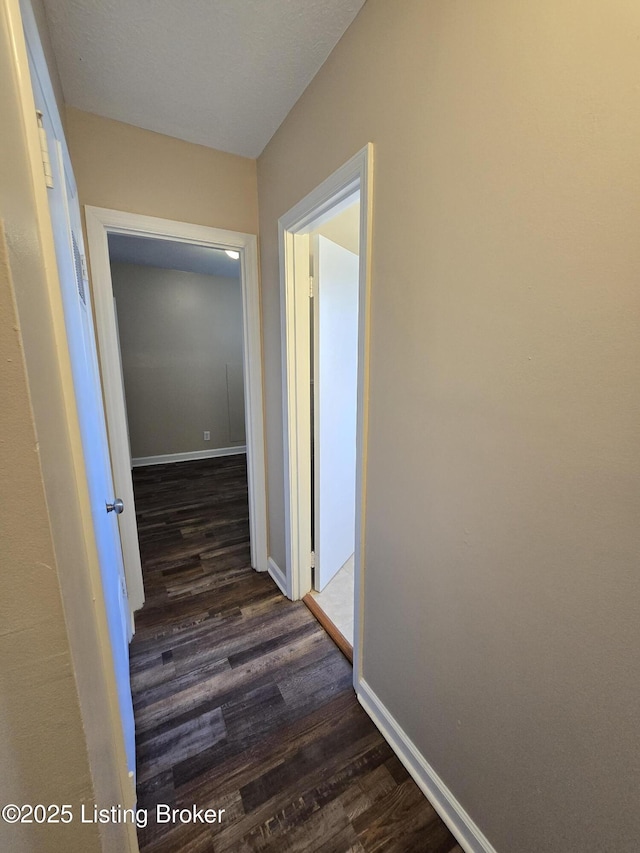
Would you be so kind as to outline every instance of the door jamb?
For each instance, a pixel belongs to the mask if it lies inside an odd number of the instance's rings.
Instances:
[[[260,308],[256,235],[243,233],[86,205],[84,209],[87,234],[87,243],[92,281],[100,363],[114,476],[125,504],[134,507],[124,392],[121,373],[107,234],[121,234],[182,242],[214,248],[235,250],[240,253],[243,318],[243,356],[251,560],[252,567],[259,571],[267,570],[267,530]],[[127,583],[132,610],[139,609],[145,601],[135,516],[133,511],[120,516]]]
[[[362,671],[361,649],[363,614],[364,537],[368,400],[368,373],[372,206],[373,144],[368,144],[279,219],[280,280],[282,343],[284,474],[285,496],[285,540],[287,567],[287,596],[294,601],[302,598],[311,588],[311,455],[309,294],[309,232],[338,213],[356,191],[360,191],[360,219],[357,416],[356,449],[356,522],[354,570],[354,686],[358,683]]]

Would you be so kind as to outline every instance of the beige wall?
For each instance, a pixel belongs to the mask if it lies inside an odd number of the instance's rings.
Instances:
[[[0,245],[0,361],[2,368],[3,401],[0,407],[0,486],[3,508],[0,517],[0,540],[2,544],[2,568],[0,572],[0,621],[3,629],[0,644],[0,677],[2,704],[0,727],[0,761],[2,768],[2,803],[72,802],[79,808],[79,798],[92,801],[93,790],[61,598],[60,582],[50,528],[31,408],[6,247],[2,233]],[[9,826],[3,820],[0,824],[0,848],[13,851],[78,850],[98,849],[98,831],[88,826],[63,826],[55,839],[49,826]],[[51,725],[52,712],[55,716],[55,725]]]
[[[271,554],[283,566],[282,420],[277,218],[370,140],[375,144],[369,451],[367,474],[364,676],[500,853],[614,851],[632,853],[640,836],[637,735],[640,466],[637,429],[640,422],[640,144],[638,101],[640,8],[635,0],[542,0],[533,4],[503,0],[370,0],[258,160],[269,471]]]
[[[66,107],[66,134],[81,203],[85,204],[248,233],[257,233],[257,206],[256,161],[183,141],[75,109]]]
[[[226,448],[245,443],[242,371],[242,297],[240,280],[123,263],[112,263],[111,268],[117,311],[132,458]],[[210,441],[203,441],[204,430],[210,431]]]

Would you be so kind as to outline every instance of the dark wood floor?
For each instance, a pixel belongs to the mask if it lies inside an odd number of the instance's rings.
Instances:
[[[142,853],[197,853],[231,851],[278,853],[382,851],[419,851],[423,853],[461,853],[460,848],[359,705],[353,692],[351,667],[303,604],[286,601],[270,578],[250,570],[245,457],[234,457],[135,469],[134,481],[147,600],[136,620],[136,634],[131,647],[131,675],[137,736],[138,804],[153,816],[157,802],[173,806],[225,809],[220,825],[158,824],[152,819],[138,832]]]

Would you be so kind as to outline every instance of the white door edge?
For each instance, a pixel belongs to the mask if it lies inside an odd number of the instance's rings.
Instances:
[[[313,539],[314,561],[314,588],[320,592],[329,584],[355,551],[355,436],[357,409],[357,333],[359,256],[353,252],[316,231],[312,239],[314,289],[313,308],[313,410],[314,534]]]

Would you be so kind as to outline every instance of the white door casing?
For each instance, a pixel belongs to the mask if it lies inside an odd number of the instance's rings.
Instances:
[[[286,593],[293,601],[302,598],[311,588],[311,470],[309,280],[309,233],[353,203],[356,193],[360,194],[358,358],[356,433],[356,484],[354,581],[355,588],[353,661],[356,690],[362,676],[361,644],[362,634],[364,555],[364,521],[365,517],[369,323],[369,299],[371,260],[373,145],[369,142],[365,147],[284,215],[279,221],[283,394],[283,431],[285,511]],[[279,585],[281,581],[270,561],[270,571]]]
[[[108,234],[119,234],[184,242],[213,248],[237,250],[240,255],[242,301],[244,387],[251,558],[252,567],[259,571],[267,570],[267,532],[261,330],[256,236],[248,234],[85,205],[85,217],[93,290],[105,406],[115,483],[124,500],[133,501],[131,463],[121,362],[109,259]],[[128,522],[123,515],[121,529],[126,576],[133,610],[138,609],[144,600],[135,516]]]
[[[357,255],[323,236],[315,235],[313,239],[314,325],[314,514],[315,587],[321,592],[355,551],[357,386],[358,364],[358,320],[359,260]]]

